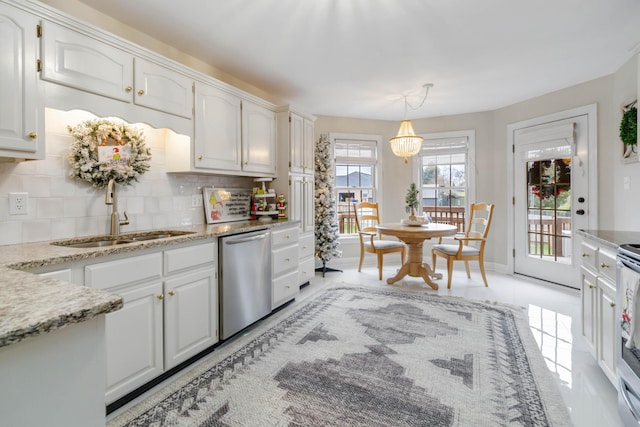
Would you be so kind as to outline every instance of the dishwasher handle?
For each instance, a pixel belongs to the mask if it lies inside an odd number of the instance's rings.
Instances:
[[[235,244],[245,243],[247,242],[256,241],[264,239],[268,236],[268,233],[265,233],[261,234],[249,237],[232,239],[233,240],[225,240],[225,244],[230,244],[228,245]]]

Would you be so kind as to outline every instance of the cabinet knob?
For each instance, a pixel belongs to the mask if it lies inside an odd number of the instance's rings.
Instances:
[[[202,161],[203,157],[202,155],[199,155],[197,159],[200,161]]]
[[[35,132],[30,132],[28,135],[29,138],[32,139],[36,139],[37,137],[37,133]]]
[[[144,89],[143,91],[142,89],[138,91],[138,95],[144,95],[145,91],[144,93]]]
[[[285,288],[288,289],[292,286],[289,285],[286,285]]]
[[[594,289],[596,287],[594,286],[595,285],[589,284],[589,288],[592,289]]]
[[[130,86],[127,86],[125,89],[126,92],[130,92],[134,89]]]
[[[587,253],[582,253],[582,257],[589,257],[589,254]]]
[[[171,296],[175,296],[175,291],[172,290],[167,293]]]
[[[616,304],[612,302],[611,301],[610,305],[612,308],[616,306]]]
[[[159,294],[158,296],[157,294],[157,299],[162,300],[164,299],[164,295],[163,294]]]
[[[600,267],[604,269],[605,268],[609,268],[609,265],[605,264],[606,263],[602,263],[601,262]]]

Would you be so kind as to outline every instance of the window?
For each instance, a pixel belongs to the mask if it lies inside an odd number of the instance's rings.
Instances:
[[[340,235],[358,234],[355,224],[353,204],[363,201],[375,202],[377,198],[377,173],[378,153],[381,137],[376,135],[330,134],[329,136],[334,148],[335,158],[335,199],[337,203],[338,225],[338,231]]]
[[[475,138],[475,131],[464,131],[439,134],[424,135],[423,147],[417,158],[418,165],[417,170],[416,183],[420,183],[422,197],[421,202],[423,211],[430,215],[434,221],[456,225],[461,233],[465,231],[465,213],[475,194],[474,142]]]

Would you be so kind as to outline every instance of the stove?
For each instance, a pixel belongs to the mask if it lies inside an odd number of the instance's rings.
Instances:
[[[618,400],[618,410],[625,426],[640,426],[640,273],[640,244],[623,244],[618,248],[617,257],[616,285],[617,291],[617,313],[618,325],[616,329],[617,364],[619,377]],[[632,345],[627,346],[629,340]]]

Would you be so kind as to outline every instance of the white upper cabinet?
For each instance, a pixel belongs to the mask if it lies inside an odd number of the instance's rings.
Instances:
[[[304,169],[303,137],[303,117],[293,113],[289,113],[288,139],[290,162],[289,170],[293,173],[303,173]]]
[[[194,83],[192,79],[161,66],[137,57],[135,60],[134,98],[134,102],[139,105],[176,115],[187,118],[192,118],[193,114],[194,88]]]
[[[96,94],[146,107],[187,118],[191,118],[193,109],[193,79],[157,64],[145,60],[104,42],[52,23],[43,22],[42,48],[42,79]]]
[[[276,171],[276,117],[274,112],[247,100],[242,100],[242,168],[244,172],[248,172],[261,173],[267,175],[274,175]]]
[[[196,82],[195,100],[196,104],[195,110],[194,155],[194,168],[217,169],[229,171],[241,171],[241,102],[240,98],[207,84]],[[191,160],[186,158],[187,163]]]
[[[195,113],[194,140],[190,147],[178,142],[169,142],[166,147],[167,153],[167,172],[196,172],[222,174],[232,174],[248,176],[274,176],[276,168],[276,128],[275,113],[271,110],[218,87],[197,81],[195,85]]]
[[[44,109],[41,103],[38,89],[37,66],[37,38],[36,31],[38,20],[34,17],[0,2],[0,157],[27,159],[44,159]]]
[[[288,136],[290,163],[289,172],[294,173],[314,174],[314,121],[290,111],[289,116]]]
[[[69,86],[74,88],[128,102],[133,102],[133,56],[128,53],[97,40],[49,22],[43,22],[42,53],[43,66],[41,76],[45,80]]]

